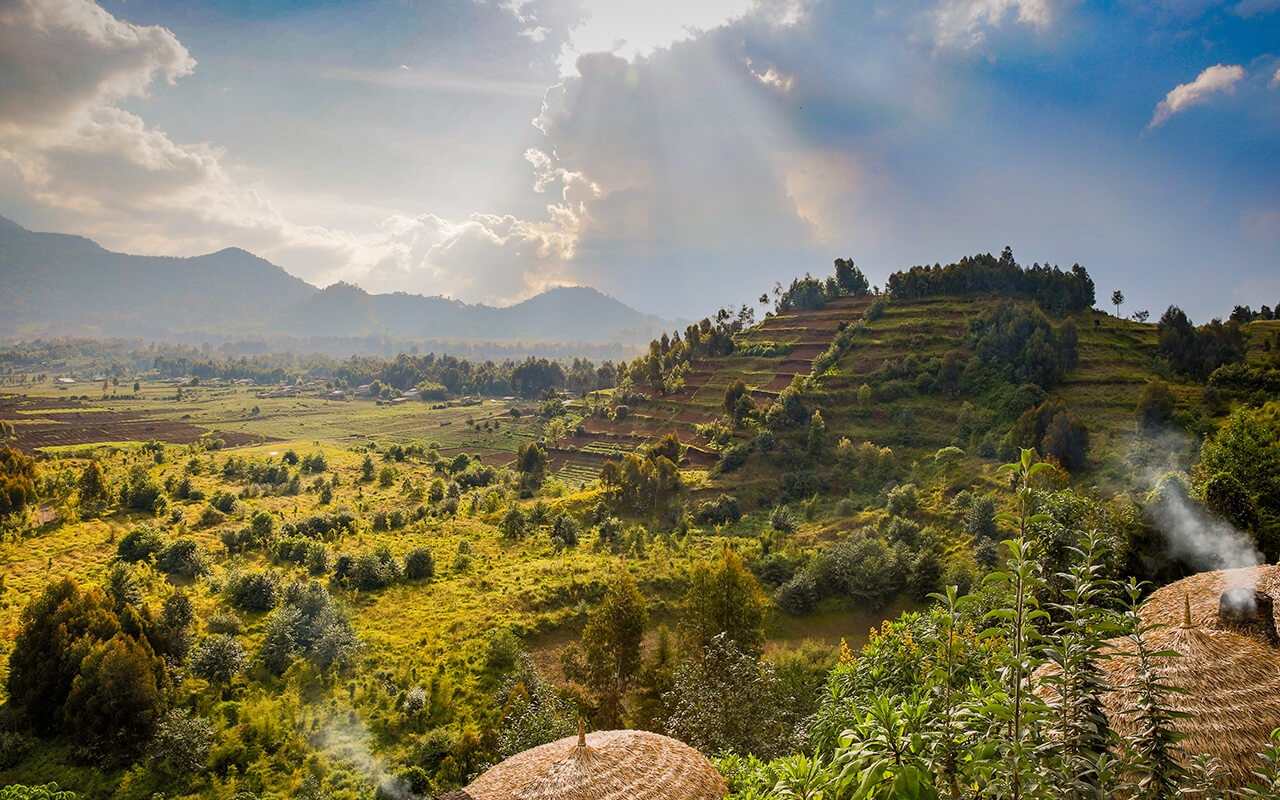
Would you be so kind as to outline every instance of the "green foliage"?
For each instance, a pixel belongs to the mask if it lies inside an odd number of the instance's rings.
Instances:
[[[792,733],[777,724],[779,703],[777,680],[771,666],[752,653],[738,646],[728,631],[714,634],[707,642],[700,657],[687,662],[676,668],[671,693],[674,709],[665,725],[671,735],[706,753],[753,753],[767,757],[778,754]]]
[[[1047,388],[1056,384],[1078,359],[1073,324],[1070,336],[1062,336],[1040,310],[1005,301],[969,324],[969,331],[975,354],[980,362],[1005,371],[1013,381],[1031,383]]]
[[[1010,431],[1009,440],[1016,447],[1036,450],[1044,455],[1055,459],[1067,470],[1078,470],[1086,466],[1089,443],[1089,432],[1087,426],[1061,400],[1054,398],[1022,414]]]
[[[716,525],[730,524],[739,521],[743,515],[740,502],[736,497],[724,494],[720,494],[716,499],[705,501],[698,506],[697,517],[700,521]]]
[[[431,548],[424,546],[418,546],[413,548],[405,555],[404,566],[405,577],[410,580],[431,580],[435,574],[434,560]]]
[[[50,783],[31,787],[18,784],[13,784],[0,788],[0,800],[76,800],[77,796],[75,792],[60,790],[58,783]]]
[[[747,654],[758,656],[764,647],[763,622],[768,603],[756,579],[745,567],[740,557],[727,548],[718,563],[697,562],[690,575],[690,586],[681,604],[680,632],[687,649],[696,656],[704,650],[717,635],[726,634],[726,642]]]
[[[77,485],[81,509],[86,513],[94,513],[102,510],[110,502],[110,490],[106,483],[105,476],[101,466],[96,460],[90,460],[82,472]]]
[[[209,752],[214,740],[214,730],[208,720],[194,715],[187,709],[172,709],[164,714],[157,722],[153,739],[147,749],[147,754],[151,764],[172,775],[178,776],[199,773],[205,769]]]
[[[227,578],[224,593],[229,604],[238,610],[261,612],[271,610],[279,602],[281,591],[279,574],[272,569],[262,571],[239,571]]]
[[[964,258],[955,264],[912,267],[909,271],[890,274],[886,284],[886,291],[896,298],[906,299],[948,295],[973,296],[996,294],[1004,297],[1035,299],[1040,306],[1051,313],[1060,314],[1076,313],[1092,307],[1095,299],[1094,283],[1084,268],[1077,264],[1068,272],[1037,264],[1025,269],[1019,266],[1008,247],[998,259],[988,253]]]
[[[117,556],[124,561],[134,563],[153,560],[165,549],[167,543],[162,533],[156,529],[144,526],[133,530],[121,538],[117,546]]]
[[[1220,366],[1242,360],[1245,352],[1243,330],[1237,320],[1229,320],[1225,324],[1216,319],[1205,325],[1195,327],[1183,311],[1176,306],[1170,306],[1159,320],[1157,331],[1160,353],[1175,371],[1205,380]]]
[[[1135,413],[1140,427],[1147,429],[1156,429],[1170,423],[1173,419],[1177,403],[1176,399],[1168,384],[1161,380],[1157,379],[1149,381],[1143,392]]]
[[[193,651],[190,664],[192,673],[215,684],[228,685],[249,666],[248,655],[244,648],[234,637],[224,634],[213,634],[202,640]]]
[[[22,514],[28,506],[36,504],[38,498],[36,483],[38,476],[33,458],[7,446],[0,446],[0,524]]]
[[[648,616],[645,600],[629,572],[619,572],[610,584],[603,598],[589,616],[582,635],[584,662],[583,676],[587,685],[595,691],[600,700],[602,722],[612,727],[621,721],[623,698],[637,676],[641,663],[641,647]]]

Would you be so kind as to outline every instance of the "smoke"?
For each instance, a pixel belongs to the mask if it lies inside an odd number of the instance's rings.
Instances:
[[[414,800],[420,796],[414,794],[407,780],[392,775],[387,768],[386,762],[372,753],[369,747],[370,736],[367,730],[352,716],[333,718],[320,730],[310,737],[311,744],[318,750],[322,750],[332,758],[345,762],[368,777],[377,788],[376,797],[388,800]]]
[[[1191,497],[1185,471],[1196,456],[1199,443],[1183,432],[1163,430],[1156,434],[1142,437],[1131,443],[1127,460],[1134,469],[1140,486],[1148,493],[1146,508],[1150,519],[1163,534],[1167,555],[1193,567],[1196,571],[1242,570],[1230,576],[1231,587],[1252,590],[1256,582],[1256,571],[1241,569],[1262,564],[1264,559],[1251,536],[1212,514]]]
[[[1158,494],[1153,509],[1153,517],[1164,535],[1170,555],[1192,565],[1199,571],[1243,568],[1255,566],[1263,562],[1263,557],[1256,547],[1251,537],[1228,523],[1213,516],[1188,498],[1180,488],[1174,486],[1174,480],[1166,479],[1157,489]],[[1241,588],[1252,588],[1251,584]]]

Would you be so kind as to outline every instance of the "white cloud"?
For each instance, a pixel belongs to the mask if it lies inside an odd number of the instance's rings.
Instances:
[[[121,251],[192,255],[234,244],[258,253],[321,285],[340,279],[358,281],[371,290],[408,290],[449,294],[473,301],[516,300],[553,284],[572,252],[592,185],[580,175],[545,162],[536,173],[539,187],[562,186],[559,200],[548,204],[544,221],[526,221],[509,215],[475,214],[459,222],[429,214],[391,216],[376,230],[365,233],[301,224],[285,216],[271,200],[271,188],[245,180],[225,163],[226,153],[207,143],[181,144],[116,102],[146,94],[158,79],[173,82],[191,72],[196,63],[171,31],[124,22],[86,0],[29,2],[0,6],[0,62],[6,65],[5,91],[0,94],[0,165],[0,190],[27,196],[40,206],[58,210],[66,225]],[[399,67],[380,71],[331,69],[323,78],[536,97],[542,87]]]
[[[1237,15],[1247,19],[1272,13],[1280,9],[1280,0],[1242,0],[1231,8],[1232,12]]]
[[[779,90],[785,93],[791,91],[794,85],[794,76],[782,74],[773,64],[763,71],[757,70],[752,63],[751,58],[746,58],[745,62],[754,77],[763,84]]]
[[[1280,67],[1278,67],[1274,75],[1269,84],[1269,88],[1275,88],[1280,87]]]
[[[936,29],[936,44],[945,47],[972,47],[985,40],[987,28],[1000,26],[1007,18],[1012,17],[1018,22],[1039,29],[1045,28],[1052,22],[1053,16],[1050,0],[944,0],[933,13]]]
[[[1207,68],[1191,83],[1177,85],[1157,106],[1148,128],[1154,128],[1161,125],[1174,115],[1187,108],[1207,102],[1213,95],[1226,91],[1231,91],[1236,83],[1244,78],[1245,72],[1242,66],[1236,65],[1229,66],[1218,64]]]
[[[5,70],[4,91],[0,93],[0,144],[57,133],[82,123],[94,110],[120,99],[145,94],[157,78],[171,82],[192,72],[196,62],[171,32],[157,26],[139,26],[122,22],[88,0],[65,0],[61,2],[22,1],[0,5],[0,46]]]

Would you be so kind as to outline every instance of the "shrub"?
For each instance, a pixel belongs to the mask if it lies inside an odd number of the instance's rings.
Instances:
[[[166,545],[166,541],[162,533],[152,528],[144,527],[133,530],[122,537],[117,546],[117,555],[121,560],[132,563],[148,561],[159,555]]]
[[[887,512],[892,516],[915,512],[918,507],[918,492],[915,485],[909,483],[897,486],[889,492],[886,505]]]
[[[794,616],[803,615],[813,610],[819,599],[819,587],[817,579],[811,570],[806,569],[799,572],[779,587],[774,596],[774,602],[783,611]]]
[[[214,634],[205,638],[193,651],[191,661],[191,669],[194,674],[212,683],[227,684],[248,667],[249,659],[242,645],[232,636],[224,634]]]
[[[167,498],[162,487],[144,465],[136,465],[130,471],[129,475],[121,489],[120,499],[122,504],[128,508],[155,513],[163,511],[167,504]]]
[[[700,521],[712,524],[730,524],[738,522],[743,516],[739,499],[733,496],[722,494],[714,500],[703,502],[698,508],[697,516]]]
[[[209,502],[212,507],[223,514],[231,514],[235,509],[239,499],[231,492],[224,490],[220,490],[211,497]]]
[[[773,508],[769,516],[769,526],[774,530],[786,534],[793,533],[798,527],[798,520],[795,514],[788,506],[782,505],[778,505]]]
[[[190,538],[179,538],[169,545],[161,552],[157,561],[157,567],[166,574],[189,578],[194,578],[198,576],[208,574],[211,568],[208,554],[203,547]]]
[[[431,549],[424,546],[413,547],[405,556],[405,577],[412,580],[430,579],[434,577],[434,561]]]
[[[227,613],[218,613],[209,619],[207,623],[207,631],[212,634],[239,635],[242,629],[242,624],[240,618],[233,614]]]
[[[505,671],[513,668],[524,651],[524,644],[520,637],[507,627],[492,629],[487,638],[485,662],[487,667],[499,671]]]
[[[238,609],[248,611],[268,611],[275,607],[280,597],[280,580],[278,574],[272,570],[252,572],[239,572],[228,579],[225,589],[229,604]]]
[[[213,728],[207,720],[193,715],[186,709],[172,709],[162,716],[156,727],[156,731],[147,752],[152,763],[175,775],[198,773],[204,769],[214,737]]]
[[[392,556],[389,548],[384,545],[354,558],[347,580],[357,588],[363,590],[375,590],[382,589],[399,580],[403,575],[403,569],[400,563]]]

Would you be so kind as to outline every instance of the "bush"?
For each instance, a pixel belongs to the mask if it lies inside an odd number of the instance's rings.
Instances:
[[[722,494],[714,500],[703,502],[698,508],[697,516],[700,521],[711,524],[730,524],[738,522],[743,516],[740,502],[737,497]]]
[[[430,579],[434,577],[434,561],[431,549],[424,546],[413,547],[405,556],[405,577],[412,580]]]
[[[144,465],[136,465],[131,470],[121,490],[120,501],[127,508],[155,513],[161,513],[167,505],[167,498],[162,487]]]
[[[725,448],[721,453],[716,469],[718,473],[723,474],[734,472],[745,464],[749,453],[749,447],[741,442]]]
[[[213,728],[207,720],[193,715],[186,709],[172,709],[162,716],[156,727],[155,735],[148,749],[148,755],[152,763],[175,775],[198,773],[204,770],[213,740]]]
[[[227,613],[219,613],[210,618],[207,623],[207,631],[212,634],[239,635],[242,629],[242,624],[240,618],[233,614]]]
[[[213,495],[209,502],[212,507],[223,514],[230,514],[235,510],[239,499],[231,492],[224,490],[220,490]]]
[[[117,555],[121,560],[132,563],[148,561],[159,555],[166,545],[166,541],[162,533],[152,528],[143,527],[134,530],[122,537],[117,546]]]
[[[823,581],[830,591],[844,594],[860,605],[872,610],[880,608],[895,597],[902,588],[903,576],[892,551],[877,537],[861,536],[842,541],[826,550],[823,574]]]
[[[492,629],[487,638],[485,662],[488,668],[504,672],[514,667],[520,657],[524,652],[524,644],[520,637],[507,627]]]
[[[918,492],[915,484],[903,484],[896,487],[889,492],[886,505],[886,510],[890,516],[895,516],[915,512],[918,507]]]
[[[820,598],[818,581],[812,571],[806,569],[796,574],[779,588],[774,594],[774,602],[783,611],[794,616],[799,616],[811,612]]]
[[[771,529],[786,534],[793,533],[798,527],[798,520],[794,512],[788,506],[782,505],[774,507],[770,513],[769,522]]]
[[[224,634],[214,634],[205,638],[193,651],[191,661],[191,671],[197,676],[216,684],[228,684],[249,666],[249,658],[242,645],[232,636]]]
[[[239,572],[228,579],[225,589],[229,604],[238,609],[248,611],[269,611],[279,603],[281,589],[279,575],[273,570],[254,572]]]
[[[350,584],[361,590],[377,590],[385,588],[403,577],[403,569],[400,563],[392,556],[389,548],[385,545],[356,557],[351,565],[347,579]]]
[[[161,552],[157,561],[157,567],[166,574],[189,578],[194,578],[198,576],[208,574],[211,568],[208,554],[203,547],[190,538],[180,538],[169,545]]]

